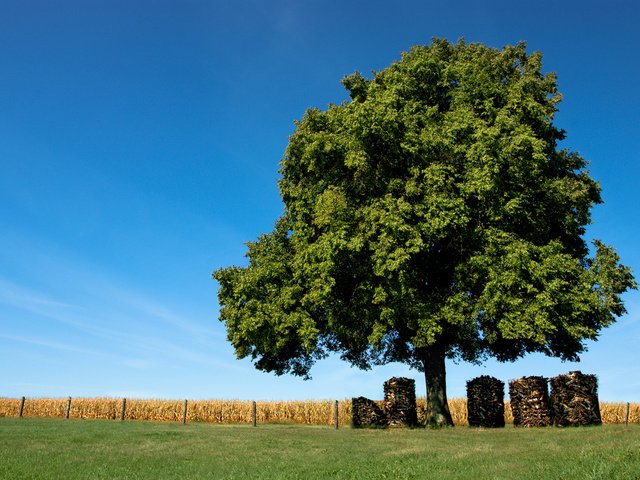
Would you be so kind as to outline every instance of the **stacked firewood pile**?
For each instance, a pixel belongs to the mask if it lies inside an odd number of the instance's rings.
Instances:
[[[393,377],[384,383],[384,399],[383,403],[388,425],[391,426],[413,426],[417,425],[417,415],[415,389],[415,380],[402,377]]]
[[[513,422],[515,427],[542,427],[551,425],[551,411],[549,402],[548,387],[548,381],[545,377],[531,376],[512,380],[509,384],[509,391],[513,416]]]
[[[579,371],[574,371],[551,379],[551,405],[553,412],[555,426],[562,426],[597,425],[602,424],[597,391],[597,380],[595,376],[583,374]]]
[[[362,397],[352,398],[352,426],[356,428],[363,427],[382,427],[387,425],[387,419],[385,414],[380,407],[377,402],[361,396]]]
[[[489,376],[481,376],[467,382],[467,402],[468,420],[469,426],[476,427],[497,428],[505,426],[504,413],[504,383],[496,378]]]

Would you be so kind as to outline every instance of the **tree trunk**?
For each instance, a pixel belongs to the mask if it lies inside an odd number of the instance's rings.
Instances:
[[[435,427],[454,426],[448,404],[446,392],[445,349],[437,345],[426,348],[424,355],[424,366],[427,394],[426,426]]]

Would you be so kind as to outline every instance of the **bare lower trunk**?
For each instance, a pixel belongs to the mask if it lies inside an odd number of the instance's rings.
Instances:
[[[424,355],[424,366],[427,394],[426,425],[432,427],[454,426],[448,405],[446,389],[445,351],[443,347],[436,346],[431,346],[426,349]]]

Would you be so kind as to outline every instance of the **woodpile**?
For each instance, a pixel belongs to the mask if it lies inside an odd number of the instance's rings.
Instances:
[[[387,418],[380,406],[374,401],[361,396],[361,397],[352,398],[352,426],[356,428],[365,427],[383,427],[387,425]]]
[[[412,427],[417,425],[417,415],[415,389],[415,380],[402,377],[393,377],[384,383],[384,399],[383,403],[388,425],[391,426],[408,426]]]
[[[481,376],[467,382],[467,402],[468,420],[469,426],[475,427],[498,428],[505,426],[504,413],[504,382],[490,376]]]
[[[549,402],[548,387],[548,379],[537,376],[525,377],[510,381],[509,386],[510,401],[515,427],[542,427],[551,425],[551,411]]]
[[[569,426],[598,425],[602,424],[597,391],[597,380],[595,376],[583,374],[579,371],[574,371],[551,379],[551,404],[555,426]]]

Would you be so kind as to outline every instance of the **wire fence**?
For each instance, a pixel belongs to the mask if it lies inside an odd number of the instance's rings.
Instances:
[[[266,401],[216,400],[178,400],[111,398],[22,398],[0,398],[0,417],[52,417],[72,419],[101,419],[182,422],[201,422],[221,424],[243,424],[284,423],[311,425],[325,425],[337,427],[351,424],[351,400]],[[601,402],[599,407],[603,424],[629,424],[640,423],[640,403],[624,402]],[[467,425],[467,402],[465,398],[449,400],[450,411],[455,425]],[[426,403],[425,398],[417,398],[418,423],[424,423]],[[505,404],[505,423],[514,422],[508,400]]]

